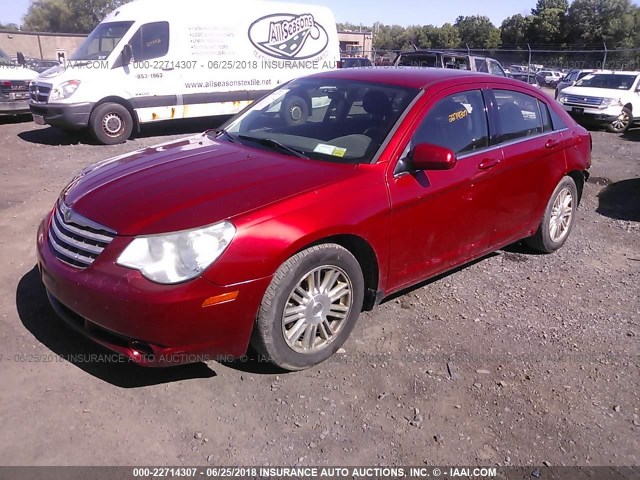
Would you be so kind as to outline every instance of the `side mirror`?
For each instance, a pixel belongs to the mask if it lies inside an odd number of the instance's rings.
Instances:
[[[17,61],[19,65],[23,65],[23,67],[26,63],[26,60],[24,54],[21,52],[17,52]]]
[[[121,53],[123,65],[129,65],[133,57],[133,55],[132,48],[130,44],[125,44]]]
[[[457,160],[455,152],[447,148],[432,144],[423,143],[415,146],[411,156],[412,166],[417,170],[449,170],[455,167]]]

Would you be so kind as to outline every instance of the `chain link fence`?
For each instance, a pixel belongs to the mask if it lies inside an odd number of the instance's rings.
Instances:
[[[516,65],[532,70],[549,69],[566,71],[573,69],[595,69],[626,70],[635,71],[640,70],[640,49],[608,49],[605,45],[598,49],[577,48],[555,49],[506,48],[492,49],[455,49],[451,51],[495,58],[506,68]],[[391,66],[400,50],[373,50],[360,52],[358,56],[369,58],[376,66]],[[344,52],[345,56],[350,56],[349,53]]]

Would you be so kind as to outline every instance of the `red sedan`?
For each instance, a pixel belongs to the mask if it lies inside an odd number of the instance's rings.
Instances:
[[[242,356],[250,343],[267,359],[284,369],[295,370],[318,364],[333,354],[346,341],[360,314],[393,293],[524,238],[532,248],[551,253],[562,246],[570,234],[590,162],[591,138],[553,100],[525,83],[489,75],[441,69],[342,69],[298,79],[281,86],[233,118],[219,130],[111,159],[85,169],[66,188],[37,231],[38,265],[52,304],[61,317],[94,340],[144,365],[157,366]]]

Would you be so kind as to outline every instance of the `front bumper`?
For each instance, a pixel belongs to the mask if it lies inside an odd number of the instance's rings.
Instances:
[[[95,103],[65,104],[42,104],[31,102],[29,104],[30,110],[33,115],[37,115],[43,118],[44,123],[57,127],[68,129],[82,129],[88,126],[91,113]]]
[[[139,272],[116,265],[115,260],[130,239],[117,236],[92,264],[85,269],[78,269],[62,262],[54,256],[48,240],[49,216],[40,224],[37,236],[38,265],[53,308],[69,325],[98,343],[144,366],[166,366],[210,360],[226,360],[239,357],[246,353],[252,329],[262,298],[271,279],[265,278],[231,286],[219,286],[201,277],[176,285],[160,285],[145,279]],[[203,308],[203,300],[234,291],[239,291],[236,300]]]
[[[28,100],[11,100],[9,101],[0,101],[0,114],[16,115],[21,114],[26,114],[31,112]]]
[[[604,109],[598,109],[562,104],[563,107],[578,123],[582,124],[600,126],[606,126],[618,118],[621,112],[621,108],[616,107]]]

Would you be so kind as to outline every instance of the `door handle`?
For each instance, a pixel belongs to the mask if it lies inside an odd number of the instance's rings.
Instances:
[[[484,170],[492,168],[500,164],[501,163],[501,159],[495,158],[489,158],[481,161],[481,162],[478,166],[478,168]]]
[[[554,148],[560,144],[560,140],[550,139],[545,143],[545,148],[552,149],[550,148]]]

